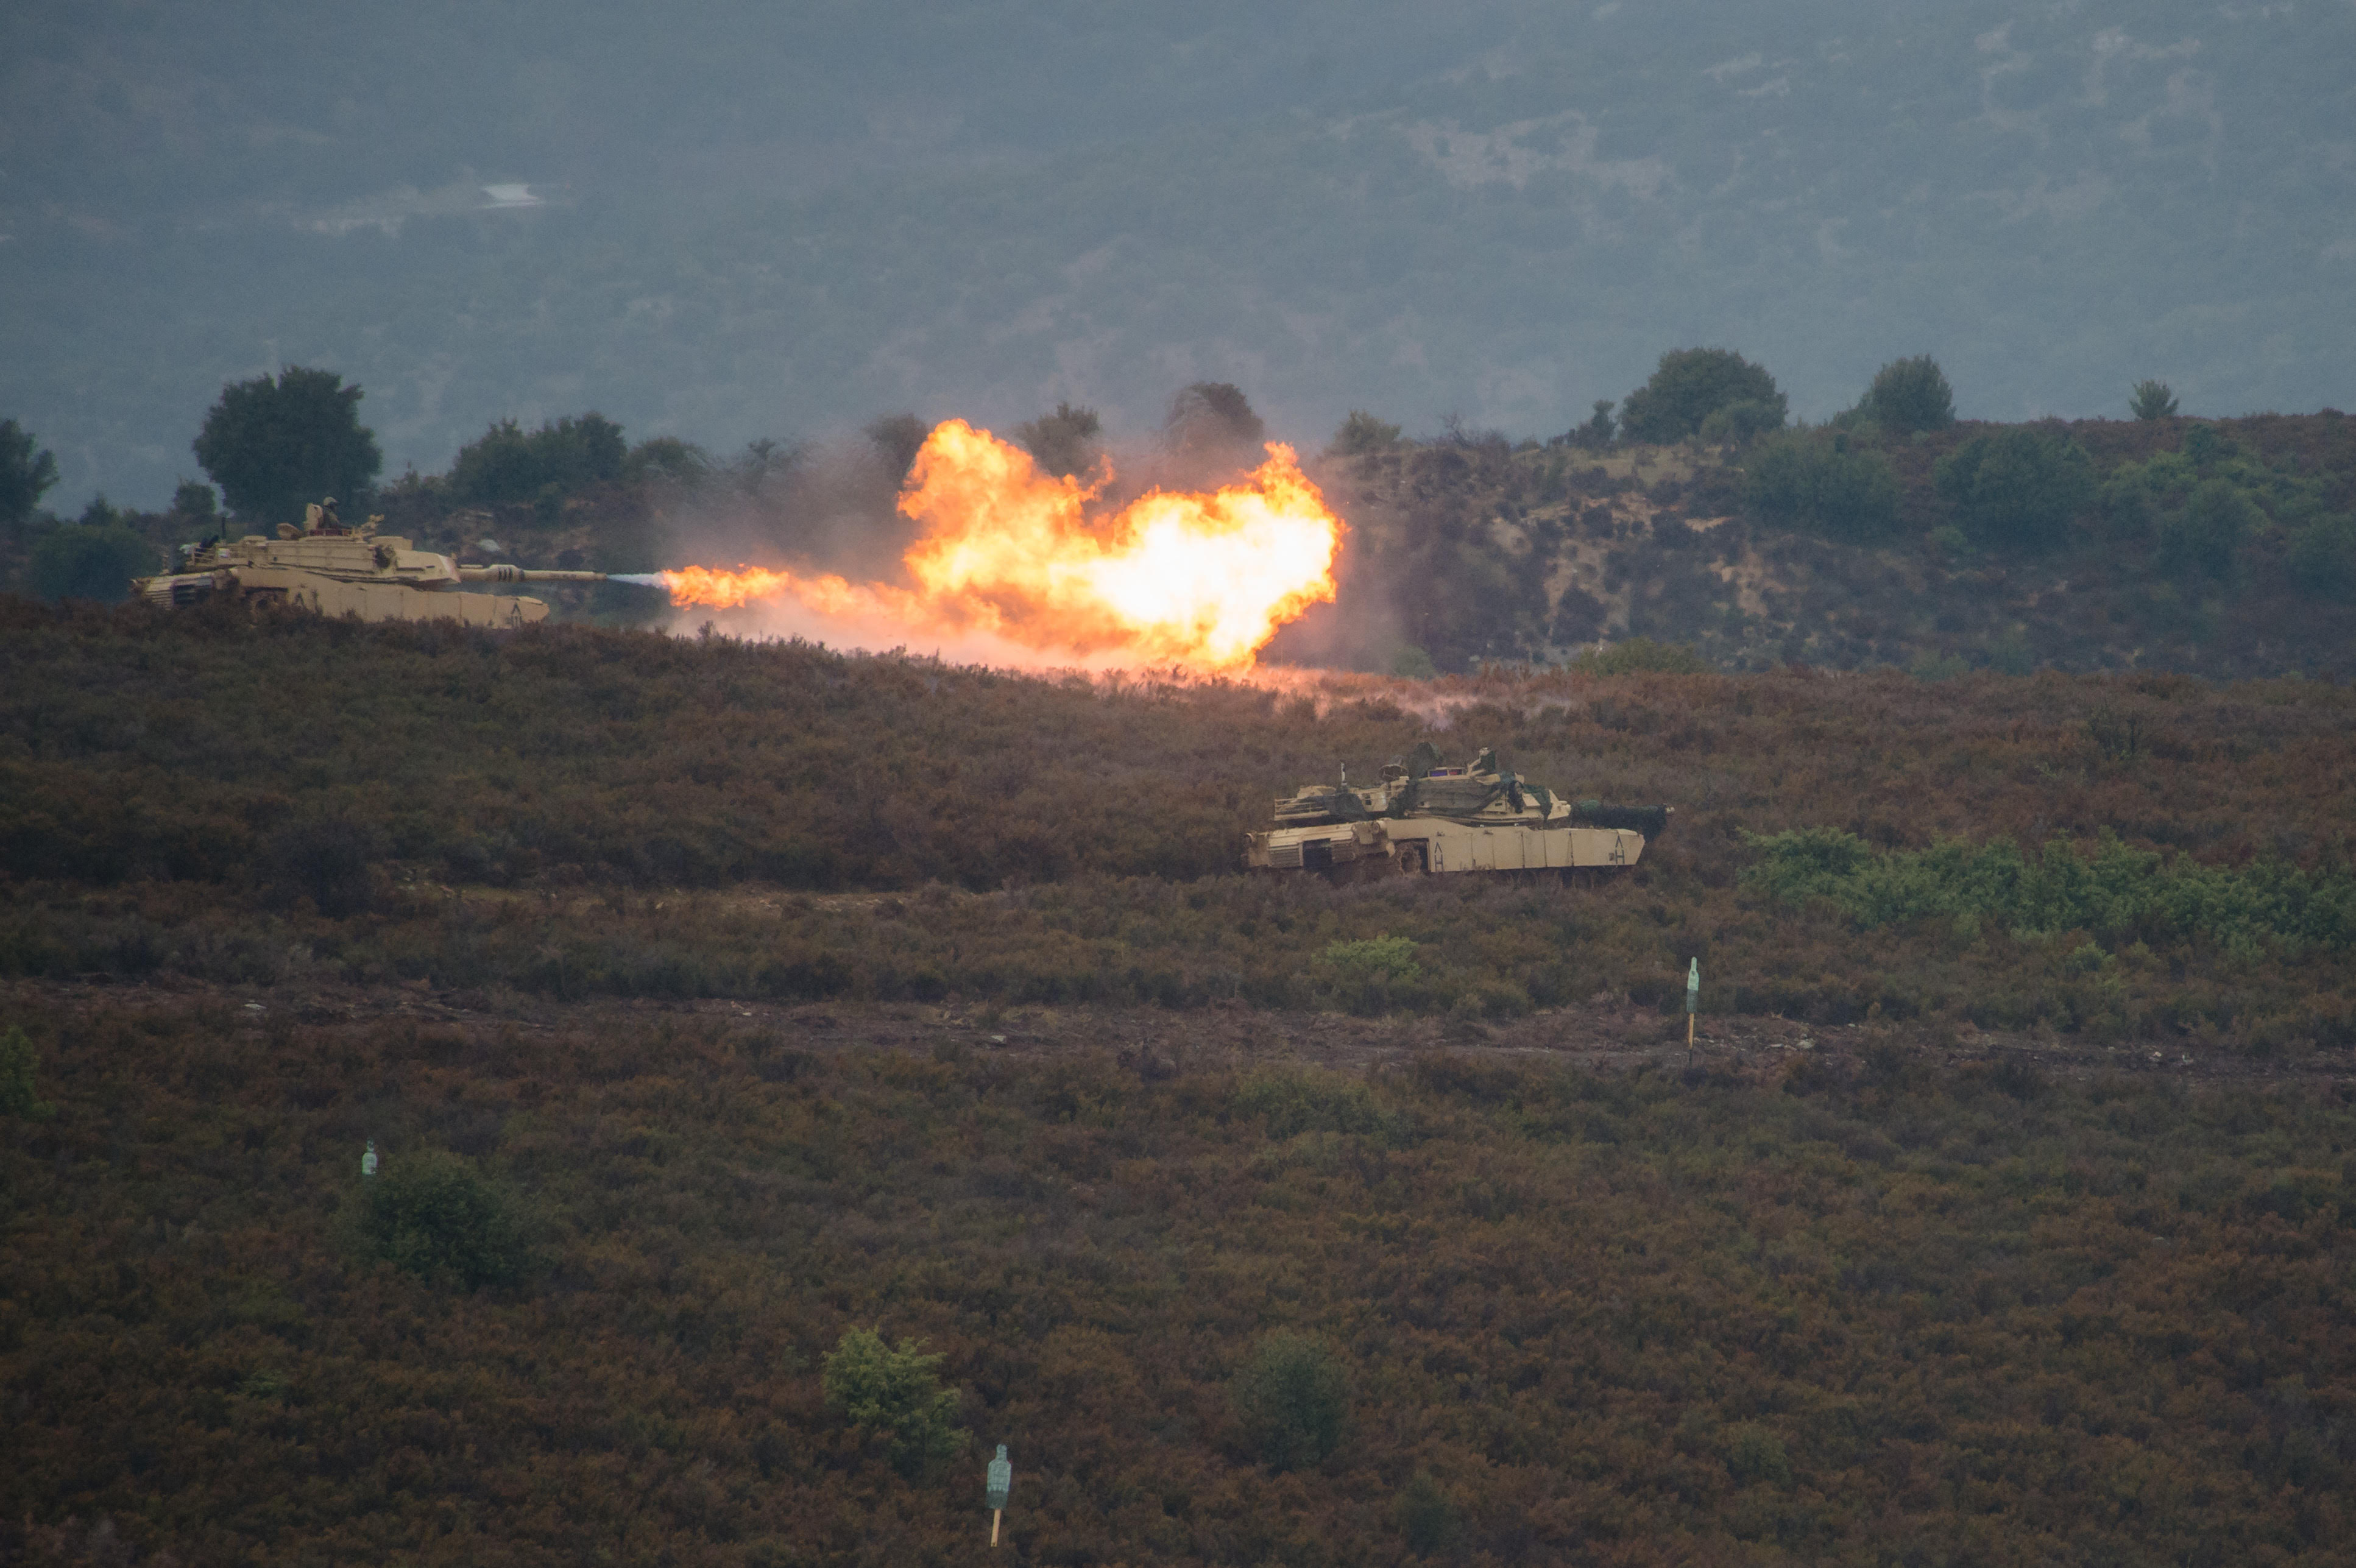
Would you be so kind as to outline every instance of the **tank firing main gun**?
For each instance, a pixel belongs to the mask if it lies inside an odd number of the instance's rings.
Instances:
[[[341,525],[331,500],[309,506],[304,528],[281,524],[274,539],[255,533],[232,540],[224,536],[185,548],[178,571],[133,580],[134,594],[166,608],[188,607],[219,593],[370,621],[440,620],[497,627],[512,627],[544,620],[550,606],[535,597],[464,592],[463,584],[535,582],[594,583],[612,580],[612,574],[585,571],[527,569],[510,564],[458,565],[447,555],[414,549],[410,539],[377,533],[377,516],[355,528]]]

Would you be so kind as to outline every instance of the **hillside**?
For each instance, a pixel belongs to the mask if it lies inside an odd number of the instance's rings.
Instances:
[[[944,1019],[917,1049],[862,1043],[871,1024],[813,1010],[561,1008],[442,1022],[405,1001],[351,1019],[227,996],[112,996],[14,986],[0,1006],[38,1040],[49,1120],[0,1122],[0,1551],[23,1563],[657,1560],[690,1564],[1609,1563],[2293,1562],[2344,1553],[2355,1363],[2343,1325],[2356,1119],[2344,1083],[2203,1089],[2113,1072],[2058,1083],[2014,1054],[1940,1066],[1885,1041],[1676,1073],[1430,1051],[1338,1072],[1206,1030],[1175,1054],[992,1044],[991,1026]],[[846,1331],[873,1326],[937,1353],[958,1427],[933,1467],[895,1466],[885,1437],[829,1407],[819,1369]],[[1274,1343],[1330,1378],[1269,1418],[1248,1378]],[[429,1176],[452,1200],[404,1222],[401,1267],[365,1217]],[[980,1466],[1003,1442],[1016,1468],[1007,1544],[989,1552]]]
[[[1338,508],[1355,528],[1342,597],[1280,637],[1271,656],[1387,669],[1401,644],[1422,647],[1440,670],[1465,670],[1484,660],[1558,663],[1589,644],[1641,636],[1693,645],[1711,664],[1734,670],[1792,662],[1838,668],[1893,667],[1935,675],[1969,669],[2179,670],[2216,677],[2356,673],[2356,421],[2332,413],[2223,421],[2090,421],[2001,427],[1970,421],[1897,441],[1831,431],[1783,438],[1799,447],[1844,441],[1844,453],[1886,461],[1897,486],[1884,537],[1866,541],[1765,515],[1751,482],[1777,442],[1748,447],[1513,447],[1495,438],[1397,446],[1337,463],[1325,476]],[[1938,490],[1938,464],[1978,441],[2025,436],[2083,453],[2083,496],[2055,528],[2027,539],[1974,538],[1966,511]],[[2181,547],[2191,496],[2205,485],[2232,513],[2223,544],[2199,557]]]
[[[2348,791],[2350,687],[2304,679],[2210,686],[2183,676],[1634,675],[1505,672],[1419,682],[1342,677],[1288,694],[1247,685],[1037,678],[901,657],[556,624],[506,637],[445,628],[79,608],[1,601],[0,657],[34,676],[0,692],[0,973],[299,985],[307,977],[534,994],[1254,1006],[1509,1017],[1612,995],[1671,1008],[1687,958],[1703,957],[1712,1011],[2059,1029],[2111,1046],[2139,1040],[2297,1056],[2356,1043],[2356,808]],[[1452,756],[1495,745],[1511,766],[1572,796],[1675,805],[1675,823],[1626,878],[1571,888],[1442,878],[1348,888],[1236,874],[1243,834],[1267,825],[1269,798],[1346,764],[1358,778],[1427,739]],[[1373,963],[1363,943],[1406,938],[1413,958]]]
[[[0,1556],[33,1563],[669,1561],[691,1564],[1176,1563],[2286,1562],[2346,1554],[2356,1366],[2342,1324],[2356,1218],[2356,827],[2348,685],[2326,679],[1894,669],[1667,673],[1652,644],[1569,667],[1246,683],[1030,677],[916,658],[559,622],[519,633],[1,600],[0,819]],[[1568,793],[1677,807],[1633,869],[1597,880],[1259,880],[1234,869],[1271,795],[1429,741],[1460,757],[1481,744]],[[939,1360],[912,1384],[958,1396],[924,1445],[829,1393],[829,1359],[861,1329]],[[1006,1544],[991,1554],[978,1478],[999,1442],[1017,1467]],[[652,513],[587,496],[538,524],[588,531]],[[1685,1049],[1684,965],[1703,970],[1698,1051]],[[1630,514],[1694,472],[1587,501]],[[1369,485],[1431,457],[1398,452],[1360,468]]]

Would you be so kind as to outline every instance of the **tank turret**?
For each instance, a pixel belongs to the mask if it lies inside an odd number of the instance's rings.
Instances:
[[[134,594],[165,607],[186,607],[223,592],[262,603],[276,602],[329,615],[352,614],[368,621],[450,620],[470,624],[509,627],[538,622],[548,615],[548,604],[535,597],[462,592],[464,583],[591,582],[607,581],[607,574],[594,571],[530,570],[509,564],[458,565],[446,555],[414,549],[408,539],[377,533],[378,517],[354,528],[340,525],[332,501],[309,506],[304,528],[282,524],[275,538],[257,534],[185,546],[177,571],[133,580]]]

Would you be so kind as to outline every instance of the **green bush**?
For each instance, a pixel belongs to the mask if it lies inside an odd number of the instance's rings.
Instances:
[[[711,459],[703,448],[673,436],[660,436],[648,439],[630,449],[623,463],[621,476],[627,483],[668,482],[691,486],[708,481],[712,472]]]
[[[1789,1487],[1793,1474],[1783,1443],[1773,1431],[1754,1422],[1735,1424],[1727,1430],[1726,1462],[1730,1477],[1739,1485],[1761,1483],[1777,1487]]]
[[[1321,1338],[1280,1328],[1262,1337],[1231,1381],[1230,1392],[1236,1413],[1251,1449],[1275,1470],[1301,1468],[1322,1462],[1338,1448],[1346,1428],[1350,1397],[1349,1378],[1337,1352]]]
[[[2202,577],[2221,580],[2231,576],[2235,551],[2244,539],[2264,523],[2264,515],[2249,496],[2229,479],[2212,476],[2196,485],[2181,508],[2161,517],[2156,531],[2157,560],[2162,571],[2179,579]]]
[[[922,1341],[903,1339],[895,1349],[873,1328],[854,1328],[845,1332],[822,1364],[821,1383],[828,1403],[851,1424],[884,1438],[892,1465],[911,1480],[930,1472],[965,1447],[969,1434],[953,1424],[960,1398],[956,1391],[941,1388],[936,1372],[943,1356],[924,1353]]]
[[[622,475],[626,452],[621,427],[594,411],[577,417],[568,416],[526,433],[512,418],[492,423],[482,437],[462,449],[449,476],[450,492],[459,502],[498,506],[536,500],[547,493],[560,497]]]
[[[2158,514],[2146,470],[2138,464],[2125,464],[2101,484],[2095,504],[2109,539],[2124,543],[2139,543],[2151,538]]]
[[[1945,377],[1932,357],[1926,354],[1889,362],[1879,369],[1857,408],[1858,413],[1887,432],[1901,433],[1945,429],[1954,422],[1953,391]]]
[[[1926,652],[1916,658],[1908,667],[1908,672],[1916,678],[1927,682],[1935,682],[1959,677],[1970,672],[1970,665],[1960,655]]]
[[[522,1274],[526,1253],[511,1200],[468,1161],[443,1151],[423,1151],[413,1155],[391,1157],[379,1175],[363,1180],[356,1220],[358,1237],[364,1252],[425,1278],[452,1278],[468,1289],[513,1281]]]
[[[1371,1136],[1381,1142],[1397,1142],[1405,1125],[1400,1115],[1381,1104],[1365,1083],[1336,1073],[1304,1068],[1262,1071],[1248,1077],[1238,1086],[1235,1104],[1242,1115],[1261,1117],[1269,1138],[1282,1141],[1308,1131]]]
[[[1712,666],[1691,646],[1639,636],[1627,639],[1600,652],[1589,649],[1569,661],[1567,667],[1585,673],[1600,675],[1620,675],[1640,673],[1699,674],[1711,672]]]
[[[1749,836],[1745,841],[1761,853],[1760,860],[1742,873],[1742,880],[1785,903],[1799,904],[1815,897],[1836,898],[1870,857],[1870,847],[1863,840],[1840,829],[1818,827],[1789,830],[1772,836]]]
[[[1403,645],[1392,654],[1388,673],[1400,678],[1430,681],[1437,677],[1438,671],[1428,651],[1415,645]]]
[[[2260,860],[2243,867],[2210,866],[2129,848],[2105,832],[2088,853],[2058,837],[2031,859],[2008,838],[1980,845],[1948,839],[1919,851],[1876,852],[1862,840],[1837,829],[1821,827],[1743,837],[1762,859],[1741,873],[1741,880],[1789,904],[1826,898],[1866,929],[1935,917],[1994,924],[2014,932],[2055,933],[2077,931],[2117,938],[2186,939],[2343,949],[2356,944],[2356,877],[2343,870],[2304,871],[2278,861]]]
[[[1788,401],[1768,372],[1729,349],[1696,348],[1664,353],[1651,379],[1622,400],[1621,437],[1629,442],[1667,443],[1698,433],[1711,414],[1730,405],[1749,402],[1763,405],[1773,416],[1765,428],[1780,428],[1788,413]],[[1754,416],[1765,423],[1766,414]]]
[[[0,1115],[44,1121],[53,1114],[54,1107],[37,1098],[36,1082],[37,1057],[34,1045],[20,1026],[12,1025],[0,1035]]]
[[[1394,992],[1420,985],[1423,977],[1422,966],[1416,961],[1417,944],[1409,938],[1384,933],[1369,939],[1334,941],[1325,947],[1320,960],[1334,973],[1336,992],[1345,1007],[1361,1013],[1379,1013],[1390,1004]]]
[[[373,905],[375,890],[374,864],[384,853],[381,834],[369,825],[345,816],[292,820],[273,830],[264,844],[262,869],[267,884],[282,903],[307,897],[321,913],[337,917],[359,912]]]
[[[1361,982],[1410,983],[1421,977],[1421,969],[1415,960],[1417,945],[1411,939],[1383,934],[1370,939],[1355,941],[1336,941],[1326,946],[1322,957],[1347,981]]]
[[[2197,468],[2205,468],[2243,456],[2242,445],[2214,421],[2193,422],[2186,431],[2181,450],[2182,455]]]
[[[2325,598],[2344,601],[2356,596],[2356,516],[2338,514],[2318,517],[2293,535],[2286,562],[2294,581],[2302,591]]]
[[[2095,488],[2087,453],[2074,442],[2043,430],[2017,427],[1974,437],[1933,466],[1933,486],[1953,506],[1966,532],[1984,548],[2040,549],[2062,543],[2067,525],[2092,501]]]
[[[1610,447],[1617,435],[1613,411],[1616,405],[1613,400],[1594,400],[1590,419],[1568,432],[1560,440],[1561,443],[1585,450],[1600,452]]]
[[[131,579],[155,571],[157,560],[153,547],[143,536],[116,523],[94,528],[74,523],[51,529],[34,545],[29,564],[29,581],[36,595],[52,601],[72,598],[114,603],[129,596]]]
[[[1381,421],[1372,414],[1362,410],[1352,410],[1336,432],[1328,450],[1339,455],[1356,455],[1395,445],[1401,438],[1400,425]]]
[[[1461,1531],[1461,1516],[1452,1498],[1428,1471],[1418,1470],[1394,1499],[1393,1513],[1399,1532],[1410,1550],[1423,1556],[1443,1552],[1453,1544]]]
[[[1708,443],[1743,444],[1783,428],[1786,417],[1783,403],[1747,399],[1715,409],[1700,423],[1697,434]]]
[[[1746,465],[1745,500],[1752,512],[1772,526],[1812,532],[1847,543],[1874,543],[1894,534],[1900,522],[1901,488],[1892,466],[1881,453],[1858,444],[1844,432],[1802,432],[1783,436],[1763,444]]]

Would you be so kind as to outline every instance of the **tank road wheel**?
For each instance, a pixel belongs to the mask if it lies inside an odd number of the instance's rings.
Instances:
[[[1419,844],[1404,844],[1398,848],[1397,857],[1398,871],[1403,875],[1423,875],[1429,870],[1425,848]]]

